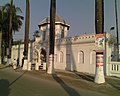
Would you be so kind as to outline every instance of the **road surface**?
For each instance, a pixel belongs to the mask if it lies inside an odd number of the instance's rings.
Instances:
[[[17,71],[14,70],[10,67],[3,67],[5,68],[0,68],[0,96],[119,96],[119,92],[120,90],[113,88],[109,85],[107,83],[104,87],[104,85],[97,85],[93,83],[95,82],[89,82],[75,77],[71,75],[71,77],[69,77],[65,75],[59,74],[49,75],[45,72],[41,71],[30,71],[32,72],[26,71],[21,71],[17,70]],[[101,90],[107,90],[105,91],[99,91]],[[110,91],[112,90],[113,92]],[[104,89],[101,89],[102,88]],[[108,92],[109,91],[111,92]]]

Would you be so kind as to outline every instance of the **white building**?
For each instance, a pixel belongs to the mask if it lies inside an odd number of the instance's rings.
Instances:
[[[85,34],[77,36],[69,37],[68,36],[67,38],[70,27],[71,26],[67,24],[65,20],[58,16],[56,16],[55,29],[55,43],[54,62],[54,67],[55,69],[66,70],[74,71],[92,73],[90,74],[95,74],[96,66],[96,45],[95,41],[96,39],[96,35],[94,34]],[[46,63],[48,65],[49,39],[50,17],[49,19],[49,17],[45,19],[38,25],[39,27],[40,32],[36,32],[34,35],[34,42],[32,42],[29,46],[29,59],[28,61],[37,66],[37,70],[39,70],[39,66],[41,67],[42,65]],[[109,42],[106,42],[105,47],[104,62],[104,66],[105,74],[111,75],[109,74],[112,67],[110,67],[109,62],[111,59],[111,48],[108,43]],[[14,60],[14,56],[17,59],[16,53],[14,49],[15,46],[13,46],[13,51],[12,56]],[[19,61],[21,66],[21,57],[23,57],[22,55],[18,56],[20,57]],[[23,46],[20,48],[22,51],[20,51],[21,55],[23,52]]]

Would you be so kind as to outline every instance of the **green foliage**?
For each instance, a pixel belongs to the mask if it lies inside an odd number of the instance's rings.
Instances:
[[[23,16],[17,15],[22,12],[20,8],[15,6],[13,3],[8,3],[0,7],[0,30],[2,33],[2,41],[3,51],[7,52],[5,50],[8,46],[9,41],[8,38],[11,38],[12,42],[13,40],[13,34],[12,36],[13,32],[15,32],[19,31],[20,27],[21,29],[22,24]],[[10,16],[12,16],[11,26],[11,30],[12,34],[10,36],[9,34]],[[13,0],[10,1],[13,2]],[[12,14],[13,15],[10,14],[11,12]],[[3,55],[4,57],[4,54]]]
[[[109,36],[108,44],[111,46],[115,44],[116,42],[116,37],[112,35]]]

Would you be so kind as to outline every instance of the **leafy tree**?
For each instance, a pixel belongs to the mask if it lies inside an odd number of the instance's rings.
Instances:
[[[2,41],[2,45],[4,45],[3,48],[2,52],[6,52],[6,48],[8,47],[8,44],[10,44],[9,46],[13,45],[12,44],[13,36],[13,31],[14,33],[18,31],[19,31],[20,27],[21,29],[22,24],[23,16],[18,15],[18,13],[21,13],[22,12],[20,8],[15,6],[13,3],[13,0],[11,0],[11,3],[8,3],[1,7],[0,10],[0,29],[2,33],[2,38],[3,36]],[[3,56],[7,54],[5,53],[3,53]],[[11,57],[11,54],[9,54],[9,57]],[[11,21],[10,19],[11,17]]]

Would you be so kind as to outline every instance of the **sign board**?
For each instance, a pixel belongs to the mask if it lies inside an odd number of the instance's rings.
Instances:
[[[104,51],[105,49],[105,35],[103,34],[97,34],[94,36],[96,36],[95,40],[96,52],[97,50],[100,51],[98,50]]]

